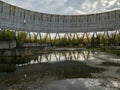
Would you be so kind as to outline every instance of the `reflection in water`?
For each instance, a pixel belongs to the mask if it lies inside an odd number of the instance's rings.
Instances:
[[[22,57],[24,58],[16,57],[9,57],[5,58],[5,57],[0,58],[0,71],[2,71],[2,65],[9,65],[5,67],[8,68],[6,71],[15,71],[12,73],[7,73],[6,78],[5,76],[5,81],[7,81],[7,83],[15,82],[22,83],[26,81],[28,83],[35,83],[38,78],[42,77],[42,78],[47,76],[57,77],[57,79],[65,79],[62,81],[57,81],[58,84],[61,85],[60,83],[64,83],[65,81],[66,85],[76,84],[74,86],[78,85],[75,80],[79,80],[79,79],[73,79],[75,78],[84,78],[84,80],[79,81],[79,83],[84,82],[86,88],[93,84],[94,88],[99,86],[99,84],[96,85],[96,84],[99,80],[100,84],[100,88],[102,88],[101,90],[104,88],[101,87],[105,87],[109,89],[107,90],[118,88],[116,89],[120,88],[120,64],[120,57],[118,57],[114,55],[112,55],[97,51],[86,50],[82,51],[51,51],[51,53],[44,54],[46,53],[40,54],[42,53],[33,56],[31,57]],[[98,80],[98,81],[97,81],[94,79],[92,78],[97,78]],[[87,78],[91,78],[91,80],[85,79]],[[68,84],[67,80],[70,81]],[[39,82],[39,80],[37,84],[41,83]],[[15,69],[11,69],[11,67],[13,68]],[[49,86],[49,82],[47,85]],[[1,81],[1,76],[0,79]],[[114,81],[117,80],[119,81]],[[96,83],[91,83],[94,82]],[[30,89],[33,90],[35,89]]]
[[[80,61],[90,60],[94,59],[94,53],[91,51],[86,51],[88,50],[84,51],[53,51],[52,53],[48,54],[39,55],[33,58],[33,60],[30,60],[32,61],[28,63],[31,64],[38,63],[49,62],[55,62],[69,60],[67,61],[71,60]]]
[[[17,64],[23,64],[28,63],[29,59],[30,58],[24,57],[0,57],[0,72],[12,72],[16,70],[17,66]]]
[[[112,61],[116,62],[117,60],[117,64],[120,60],[120,58],[116,56],[107,54],[102,52],[96,51],[87,50],[75,51],[71,50],[73,51],[52,51],[52,52],[47,54],[43,53],[43,54],[41,53],[37,55],[35,55],[31,57],[1,57],[0,60],[0,64],[2,64],[1,66],[2,68],[3,64],[7,64],[8,66],[6,67],[11,66],[13,67],[14,65],[14,71],[17,67],[21,66],[33,64],[42,63],[48,62],[51,63],[65,61],[71,61],[69,60],[76,61],[81,61],[85,62],[89,65],[92,66],[92,64],[98,64],[105,65],[100,63],[104,62],[103,63],[107,62]],[[10,70],[9,68],[8,70]],[[2,71],[1,69],[0,71]]]

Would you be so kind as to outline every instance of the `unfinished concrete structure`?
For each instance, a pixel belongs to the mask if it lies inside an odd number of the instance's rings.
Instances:
[[[14,6],[4,2],[0,1],[0,26],[1,30],[9,29],[17,31],[24,31],[29,33],[30,32],[37,32],[40,36],[40,33],[47,33],[47,36],[51,37],[50,33],[56,33],[55,39],[56,38],[58,34],[58,37],[60,33],[65,33],[65,35],[70,33],[74,33],[74,36],[78,34],[76,33],[83,33],[86,35],[90,32],[94,32],[94,34],[98,32],[102,32],[115,31],[115,30],[120,33],[120,10],[116,10],[102,13],[91,14],[85,15],[59,15],[49,14],[37,12],[32,11],[28,10],[18,7]],[[83,36],[84,38],[84,35]]]

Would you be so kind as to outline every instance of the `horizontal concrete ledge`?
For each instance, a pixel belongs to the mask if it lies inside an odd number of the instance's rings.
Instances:
[[[81,50],[85,50],[87,48],[57,48],[53,50],[58,51],[74,51],[79,50],[77,51]]]
[[[25,48],[31,48],[29,47],[33,48],[31,47],[38,47],[36,48],[41,47],[49,47],[50,45],[49,44],[45,44],[33,43],[24,43],[23,46]]]

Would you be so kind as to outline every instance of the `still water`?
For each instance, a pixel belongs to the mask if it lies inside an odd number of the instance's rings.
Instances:
[[[115,55],[93,50],[53,50],[53,51],[41,53],[41,51],[36,53],[34,56],[22,58],[18,57],[14,58],[14,59],[10,57],[2,57],[0,60],[0,67],[1,67],[0,71],[1,71],[0,75],[0,79],[3,83],[0,84],[0,88],[3,89],[7,89],[22,90],[20,89],[29,90],[119,90],[120,88],[120,57]]]

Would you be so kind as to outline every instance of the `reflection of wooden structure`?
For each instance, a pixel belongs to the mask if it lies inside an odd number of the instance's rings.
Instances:
[[[35,60],[37,60],[38,63],[47,62],[54,62],[55,60],[55,62],[59,61],[70,60],[80,61],[89,60],[90,58],[90,54],[92,54],[92,52],[90,51],[64,51],[66,52],[60,51],[55,51],[49,54],[43,55],[38,56]]]
[[[70,40],[75,38],[79,39],[78,33],[83,33],[82,36],[83,37],[79,40],[81,44],[82,42],[83,44],[83,40],[86,36],[88,44],[91,44],[90,40],[88,39],[90,31],[91,32],[93,32],[91,39],[94,40],[96,34],[97,35],[99,34],[96,32],[104,32],[103,36],[106,35],[107,35],[108,39],[109,39],[108,31],[116,31],[116,33],[120,33],[120,10],[111,11],[102,13],[91,14],[87,15],[60,15],[48,14],[37,12],[32,11],[21,8],[8,4],[4,2],[0,1],[0,28],[1,30],[5,30],[8,29],[13,30],[17,33],[20,33],[18,32],[23,31],[30,35],[29,36],[31,39],[31,33],[29,32],[36,32],[37,37],[39,37],[40,41],[42,37],[41,33],[45,33],[47,35],[42,43],[45,43],[46,39],[46,38],[50,38],[51,44],[55,44],[53,40],[51,40],[51,33],[55,33],[56,34],[54,38],[55,41],[57,37],[60,39],[61,35],[59,34],[64,33],[64,38],[68,38]],[[111,40],[110,39],[109,44],[114,44],[114,37],[113,35],[113,40]],[[73,33],[73,35],[70,34]],[[100,37],[96,38],[99,39],[99,38]]]

